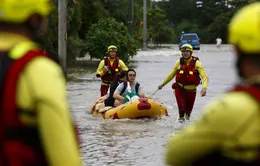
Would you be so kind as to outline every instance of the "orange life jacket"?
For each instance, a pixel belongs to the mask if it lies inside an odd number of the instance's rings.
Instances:
[[[104,59],[104,65],[108,68],[109,72],[108,72],[101,77],[103,83],[110,84],[112,83],[112,81],[116,80],[116,76],[119,71],[119,57],[116,57],[113,63],[114,64],[111,64],[109,58],[107,57],[105,58]]]
[[[180,59],[180,68],[177,72],[176,77],[176,81],[177,83],[181,83],[183,85],[196,85],[196,86],[200,84],[200,80],[199,72],[196,70],[195,65],[197,60],[199,60],[199,58],[192,56],[192,58],[189,63],[188,66],[185,62],[184,58],[182,56]]]
[[[39,132],[36,126],[34,127],[25,125],[20,119],[20,115],[24,110],[18,106],[16,99],[17,93],[18,81],[23,70],[29,62],[35,58],[40,56],[44,57],[49,58],[49,57],[45,51],[39,49],[35,49],[28,52],[23,56],[16,60],[12,59],[7,52],[3,53],[4,52],[0,53],[0,145],[0,166],[26,166],[30,165],[35,166],[39,166],[48,165],[45,154],[42,148],[42,144],[39,137]],[[31,112],[36,112],[29,116],[37,116],[36,111]]]

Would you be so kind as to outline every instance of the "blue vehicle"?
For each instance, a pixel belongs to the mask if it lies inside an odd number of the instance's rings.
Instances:
[[[193,50],[200,50],[200,39],[197,34],[198,33],[183,33],[180,37],[179,50],[180,48],[183,44],[190,44],[193,48]]]

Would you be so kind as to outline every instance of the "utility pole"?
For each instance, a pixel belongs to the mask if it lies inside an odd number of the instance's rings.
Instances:
[[[67,78],[67,0],[59,0],[58,3],[58,39],[58,49],[59,59],[64,72]]]
[[[143,51],[146,51],[147,49],[147,11],[146,7],[147,5],[146,0],[143,0],[143,18],[144,22],[143,27]]]
[[[128,16],[128,30],[132,37],[133,35],[133,21],[134,23],[133,19],[133,15],[134,11],[132,10],[134,10],[133,5],[133,0],[129,0]]]

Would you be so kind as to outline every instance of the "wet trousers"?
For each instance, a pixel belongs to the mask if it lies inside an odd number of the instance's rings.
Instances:
[[[179,86],[178,85],[175,89],[175,95],[178,107],[179,112],[179,116],[180,118],[184,117],[184,113],[185,114],[189,116],[190,116],[191,113],[193,108],[196,96],[196,91],[188,91],[183,88]]]
[[[101,84],[100,90],[101,94],[101,97],[107,94],[109,87],[109,85]]]

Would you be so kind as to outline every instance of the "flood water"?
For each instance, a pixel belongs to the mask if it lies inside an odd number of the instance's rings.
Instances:
[[[166,143],[170,135],[179,131],[184,127],[191,124],[201,116],[203,109],[210,101],[219,96],[234,84],[237,79],[235,75],[234,66],[234,59],[231,46],[224,45],[218,50],[215,45],[201,45],[201,51],[194,51],[193,55],[198,57],[203,65],[209,78],[209,83],[207,96],[201,97],[198,93],[190,121],[184,124],[177,123],[178,114],[177,105],[171,87],[173,80],[162,89],[155,94],[154,98],[162,103],[168,108],[169,116],[156,120],[105,120],[92,116],[89,110],[93,102],[98,98],[100,94],[99,90],[101,81],[95,77],[95,72],[96,68],[85,67],[69,69],[68,75],[69,81],[67,85],[70,105],[73,114],[79,126],[81,135],[82,142],[81,149],[84,165],[93,166],[140,166],[144,165],[149,166],[165,166],[164,156]],[[136,70],[137,74],[136,80],[140,83],[147,97],[154,92],[171,70],[176,61],[180,56],[177,45],[174,45],[169,48],[158,49],[145,51],[139,51],[137,56],[132,59],[130,64]],[[201,84],[198,88],[199,93],[201,89]]]

